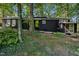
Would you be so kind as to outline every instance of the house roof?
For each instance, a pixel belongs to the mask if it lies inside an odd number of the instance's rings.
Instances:
[[[69,20],[69,18],[53,18],[41,17],[34,17],[34,20]],[[19,17],[11,16],[9,17],[4,17],[3,20],[12,20],[21,19]]]
[[[73,22],[59,22],[62,24],[76,24]]]
[[[69,20],[69,18],[52,18],[40,17],[35,17],[34,20],[38,20],[36,19],[41,20]]]
[[[11,17],[4,17],[3,20],[12,20],[21,19],[18,17],[13,16]]]

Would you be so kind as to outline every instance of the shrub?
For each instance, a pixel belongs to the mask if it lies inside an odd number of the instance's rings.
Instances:
[[[8,28],[4,30],[0,30],[0,47],[1,45],[5,45],[16,44],[18,41],[18,36],[17,31],[9,28]]]

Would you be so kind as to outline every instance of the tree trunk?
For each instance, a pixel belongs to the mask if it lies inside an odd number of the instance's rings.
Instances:
[[[2,28],[5,29],[5,21],[6,20],[2,19]],[[2,12],[2,16],[4,19],[4,4],[2,5],[3,7]]]
[[[18,5],[17,3],[18,9],[18,17],[19,15],[18,24],[18,36],[21,43],[22,41],[22,22],[21,24],[22,17],[22,13],[21,15],[22,11],[22,7],[20,3]]]
[[[33,16],[33,4],[29,4],[30,10],[29,22],[29,30],[31,33],[34,29],[34,25]]]

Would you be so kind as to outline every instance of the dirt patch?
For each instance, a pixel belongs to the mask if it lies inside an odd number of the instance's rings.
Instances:
[[[68,56],[69,55],[67,50],[66,50],[64,46],[59,45],[55,45],[54,50],[56,54],[57,55],[64,56]]]
[[[73,52],[73,49],[72,49],[73,47],[76,46],[76,44],[77,44],[78,47],[78,42],[79,42],[79,39],[73,38],[69,36],[65,36],[63,34],[59,33],[57,34],[55,33],[54,35],[53,33],[40,33],[40,35],[38,35],[38,33],[37,33],[31,36],[34,41],[38,42],[40,44],[40,49],[42,45],[42,49],[44,49],[47,52],[47,55],[56,55],[56,56],[69,56],[69,55],[73,55],[75,53],[71,54],[71,52],[70,51],[72,51]],[[73,45],[75,45],[73,46]],[[77,42],[77,43],[76,43]]]

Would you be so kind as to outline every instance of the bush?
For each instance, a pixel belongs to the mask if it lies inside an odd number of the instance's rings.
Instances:
[[[18,41],[18,36],[17,31],[9,28],[8,28],[4,30],[0,30],[0,47],[1,45],[5,45],[16,44]]]

